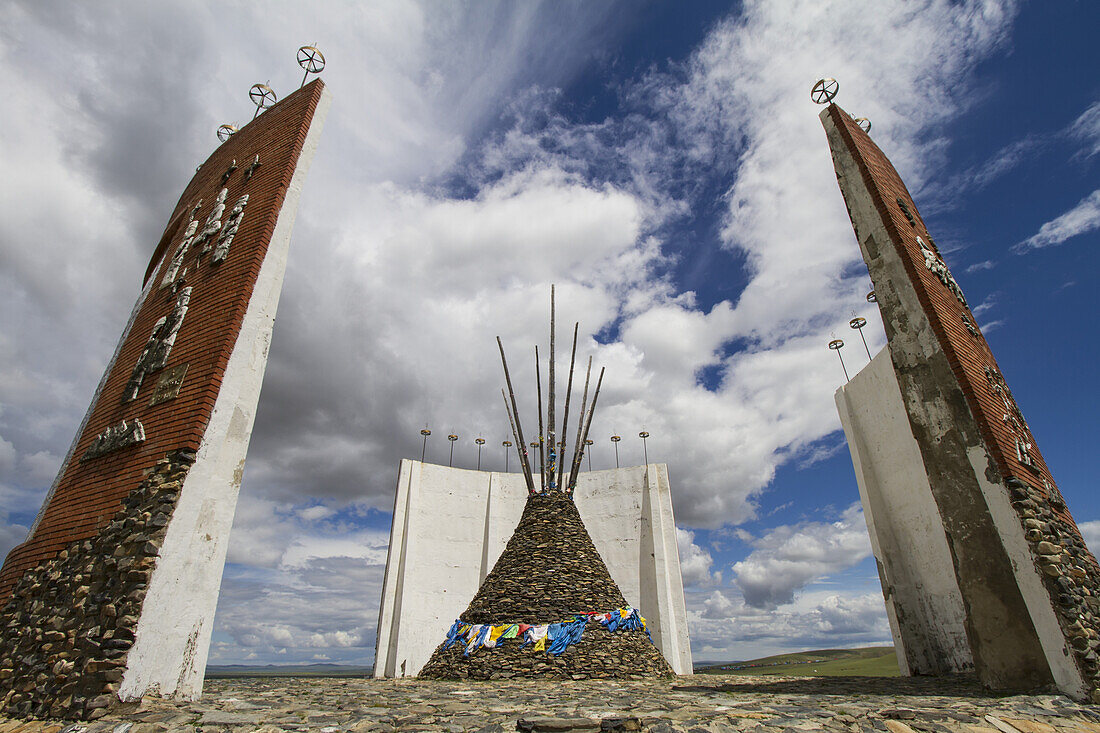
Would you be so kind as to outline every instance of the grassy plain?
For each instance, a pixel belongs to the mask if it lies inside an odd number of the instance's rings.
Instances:
[[[893,646],[850,649],[817,650],[778,655],[747,661],[710,665],[696,668],[696,673],[712,673],[752,675],[829,676],[860,676],[891,677],[900,675]]]

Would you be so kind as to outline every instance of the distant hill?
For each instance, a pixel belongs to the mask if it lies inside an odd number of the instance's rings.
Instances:
[[[696,665],[694,672],[704,674],[786,675],[795,676],[901,676],[893,646],[849,649],[833,649],[798,652],[745,661],[718,663],[707,662]]]
[[[308,665],[266,665],[260,666],[238,665],[211,665],[206,668],[206,677],[210,679],[223,678],[258,677],[364,677],[373,675],[373,667],[352,666],[335,664],[310,664]]]

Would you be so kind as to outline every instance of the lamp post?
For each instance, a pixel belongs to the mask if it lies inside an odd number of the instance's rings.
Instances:
[[[505,450],[506,463],[506,467],[505,472],[507,473],[509,470],[509,464],[510,452],[509,450],[513,445],[512,441],[506,440],[501,442]]]
[[[844,345],[844,341],[841,339],[833,339],[828,344],[828,348],[835,351],[838,355],[845,375],[846,381],[850,381],[840,350]]]
[[[427,437],[431,435],[431,431],[426,427],[419,432],[423,436],[422,451],[422,456],[421,460],[422,464],[425,460],[426,450],[426,443]]]
[[[639,437],[643,440],[643,449],[647,468],[649,464],[646,440],[651,435],[647,431],[643,430],[638,433]]]
[[[619,469],[619,458],[618,447],[617,443],[621,441],[621,437],[617,435],[612,435],[610,439],[614,443],[615,452],[616,468]]]
[[[478,447],[478,451],[477,470],[481,471],[480,470],[481,458],[481,453],[482,447],[486,442],[483,438],[479,437],[474,441]]]
[[[591,464],[591,452],[588,447],[593,445],[594,441],[590,439],[586,439],[584,442],[587,450],[588,450],[588,459],[589,471],[593,470],[592,469]]]
[[[858,331],[864,344],[869,361],[871,358],[868,345],[862,332],[867,323],[866,319],[858,316],[856,316],[850,320],[849,324],[851,328]]]
[[[450,449],[450,453],[448,466],[452,468],[453,462],[453,453],[454,443],[458,440],[458,436],[452,433],[448,435],[448,439],[451,444]]]

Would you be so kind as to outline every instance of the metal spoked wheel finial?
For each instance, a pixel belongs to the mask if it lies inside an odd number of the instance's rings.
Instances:
[[[871,127],[871,123],[868,119],[864,117],[854,119],[855,124],[865,133],[869,133]]]
[[[300,86],[304,86],[309,74],[319,74],[325,67],[325,58],[321,51],[314,45],[307,45],[299,48],[297,54],[297,62],[305,71],[302,82]]]
[[[815,83],[811,91],[811,98],[814,103],[819,104],[829,104],[835,97],[839,88],[838,82],[832,78],[824,78]]]
[[[249,97],[257,109],[254,115],[253,120],[262,111],[271,107],[277,102],[277,96],[273,89],[266,84],[257,83],[252,86],[249,91]]]
[[[238,131],[238,128],[234,125],[228,123],[220,125],[217,129],[217,136],[220,142],[224,143],[234,134]]]

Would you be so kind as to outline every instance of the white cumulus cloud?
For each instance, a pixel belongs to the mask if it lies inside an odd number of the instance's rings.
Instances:
[[[794,525],[780,525],[752,542],[753,550],[748,557],[733,566],[734,580],[744,596],[746,605],[758,608],[772,608],[793,602],[798,591],[812,581],[858,564],[872,553],[862,510],[858,503],[847,508],[838,520],[831,522],[805,522]]]

